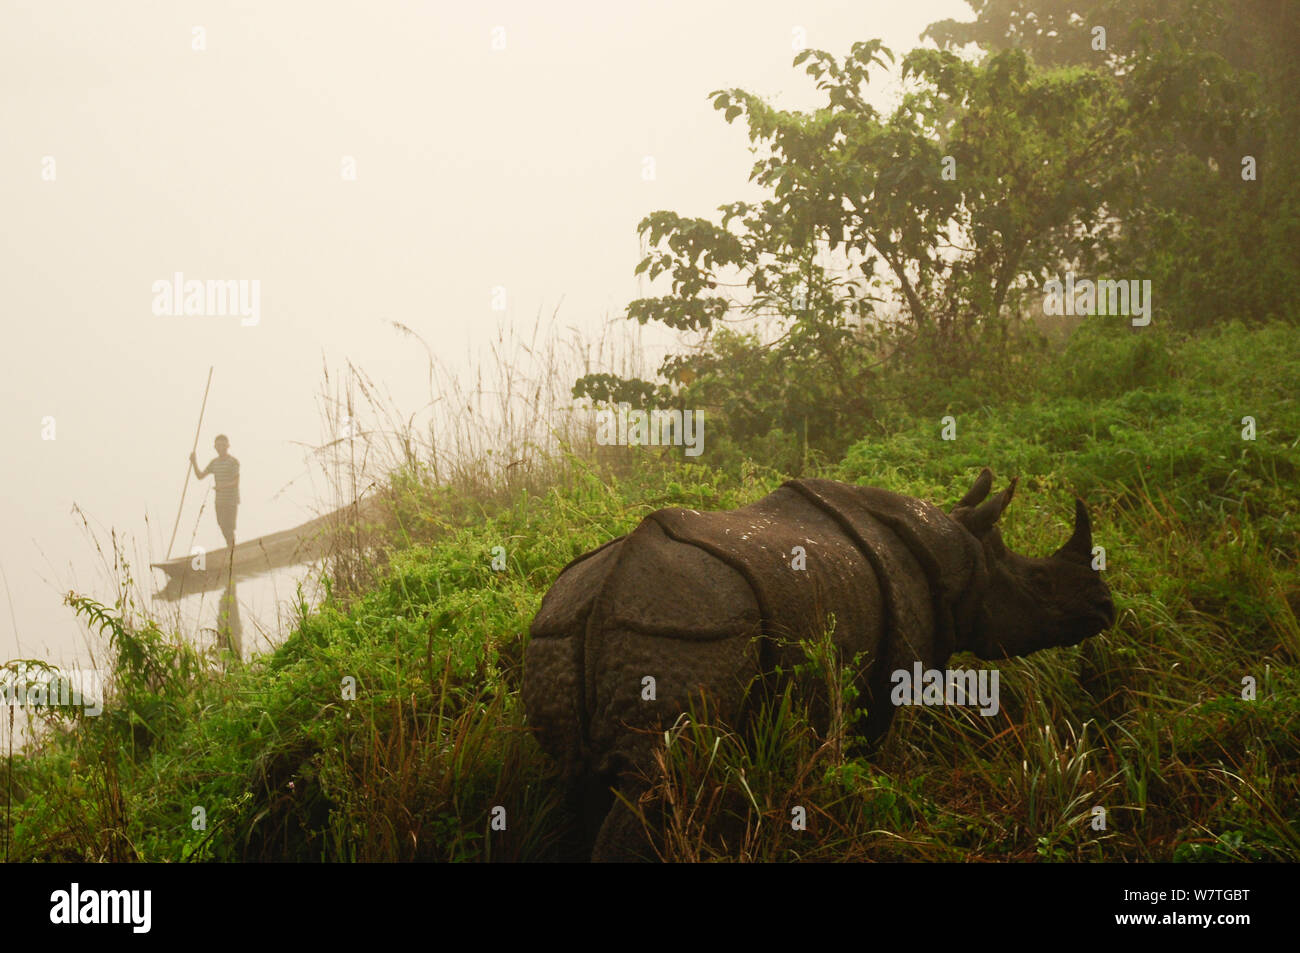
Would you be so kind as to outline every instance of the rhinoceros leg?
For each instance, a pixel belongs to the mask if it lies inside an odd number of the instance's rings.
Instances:
[[[546,595],[530,629],[530,637],[525,652],[525,674],[521,696],[539,746],[559,762],[566,789],[565,802],[575,843],[566,851],[574,857],[587,857],[611,800],[609,786],[615,779],[595,777],[588,769],[586,737],[588,720],[584,685],[586,627],[591,606],[617,556],[623,540],[622,536],[582,556],[567,565]]]
[[[645,820],[627,805],[637,805],[645,788],[644,780],[628,777],[619,783],[618,790],[620,797],[616,798],[607,812],[596,836],[591,854],[591,862],[602,863],[652,862],[659,859],[655,847],[647,833],[647,826],[652,830],[662,829],[659,808],[653,804],[637,808],[643,812]]]
[[[654,520],[646,520],[626,538],[590,610],[586,632],[586,666],[588,770],[617,783],[621,796],[636,804],[655,768],[653,752],[663,741],[663,734],[685,711],[703,715],[701,697],[709,698],[710,711],[731,722],[743,713],[750,683],[759,675],[760,611],[751,588],[743,576],[702,548],[670,538]],[[642,821],[620,801],[614,801],[597,837],[593,858],[621,859],[654,858]],[[655,816],[646,817],[653,830],[661,826]]]

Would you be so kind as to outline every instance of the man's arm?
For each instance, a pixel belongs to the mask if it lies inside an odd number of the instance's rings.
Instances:
[[[196,478],[201,479],[208,475],[208,470],[206,467],[201,473],[198,469],[194,452],[192,452],[189,457],[190,462],[194,471]]]

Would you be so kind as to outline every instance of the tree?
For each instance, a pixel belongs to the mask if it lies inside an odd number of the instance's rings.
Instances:
[[[1103,250],[1109,234],[1105,200],[1132,172],[1127,114],[1112,76],[1079,68],[1040,70],[1023,51],[1005,50],[974,64],[946,51],[915,49],[900,64],[911,89],[892,113],[883,115],[863,97],[871,73],[895,62],[891,52],[876,40],[856,43],[843,61],[822,50],[806,50],[794,57],[827,98],[813,113],[781,110],[743,89],[718,90],[709,95],[728,123],[744,117],[757,154],[750,178],[771,194],[762,202],[723,205],[718,222],[656,210],[638,225],[650,248],[636,272],[671,278],[670,294],[631,302],[627,317],[699,334],[700,348],[668,358],[659,371],[669,386],[590,375],[577,381],[573,393],[600,401],[634,392],[719,407],[739,437],[798,427],[810,443],[851,437],[876,412],[872,384],[887,358],[900,352],[954,374],[965,374],[989,330],[1002,360],[1014,359],[1009,347],[1019,299],[1051,273],[1063,254],[1087,261]],[[747,334],[725,329],[735,321],[749,322]]]
[[[977,15],[975,22],[940,21],[924,34],[950,50],[973,42],[989,53],[1018,48],[1040,65],[1075,65],[1113,76],[1131,107],[1135,165],[1132,186],[1109,197],[1109,206],[1122,226],[1109,267],[1150,278],[1162,302],[1162,319],[1195,326],[1231,317],[1292,316],[1300,284],[1294,249],[1300,246],[1300,165],[1295,145],[1300,139],[1300,102],[1294,94],[1300,77],[1300,3],[1281,0],[967,0]],[[1105,51],[1095,49],[1093,28],[1105,28]]]

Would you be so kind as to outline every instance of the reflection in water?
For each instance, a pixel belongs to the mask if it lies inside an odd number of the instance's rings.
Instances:
[[[207,552],[197,548],[192,555],[150,564],[166,573],[166,584],[153,597],[170,603],[198,597],[199,603],[189,608],[203,618],[191,617],[191,623],[211,634],[210,617],[203,612],[205,593],[219,592],[215,630],[216,648],[226,648],[234,658],[244,659],[245,642],[242,617],[236,594],[236,582],[244,582],[245,599],[254,598],[243,607],[250,613],[251,624],[248,650],[258,651],[259,633],[264,640],[271,617],[259,606],[258,593],[265,595],[268,584],[274,587],[277,570],[311,566],[331,551],[341,529],[379,519],[379,504],[371,499],[337,509],[293,528]],[[317,599],[312,586],[300,577],[293,580],[297,595],[294,606]],[[280,635],[281,626],[273,623],[270,630]],[[271,611],[279,619],[279,606]],[[177,631],[183,630],[178,616]],[[265,582],[254,582],[260,576]]]
[[[296,626],[302,605],[315,606],[323,594],[319,581],[319,564],[310,563],[245,577],[236,569],[233,580],[227,573],[209,572],[205,581],[220,576],[220,586],[196,585],[196,591],[187,591],[194,579],[188,577],[169,591],[155,593],[155,599],[168,599],[165,603],[153,602],[153,611],[166,620],[166,627],[179,635],[189,635],[209,653],[219,657],[222,648],[228,648],[231,654],[226,659],[247,659],[262,652],[274,650]]]
[[[236,659],[243,660],[243,624],[237,597],[236,581],[240,574],[234,554],[229,550],[224,550],[221,561],[205,565],[201,556],[196,561],[192,571],[170,576],[167,587],[154,595],[167,600],[176,600],[186,595],[187,586],[193,586],[194,594],[199,594],[206,590],[221,589],[221,595],[218,599],[215,632],[215,645],[218,650],[226,650]]]
[[[218,605],[217,641],[218,647],[228,649],[236,659],[242,659],[242,623],[236,598],[236,587],[232,577],[223,593]]]

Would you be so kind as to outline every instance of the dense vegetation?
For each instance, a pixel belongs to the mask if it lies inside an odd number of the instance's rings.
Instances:
[[[1022,482],[1002,525],[1012,549],[1045,556],[1067,538],[1073,493],[1088,501],[1119,615],[1113,628],[1083,645],[1001,663],[1001,711],[988,719],[967,708],[904,708],[881,751],[856,758],[849,712],[819,733],[797,689],[773,701],[747,735],[699,716],[670,727],[652,782],[666,821],[656,844],[666,859],[1300,860],[1300,511],[1300,357],[1295,75],[1300,18],[1293,5],[1186,0],[974,0],[975,24],[936,23],[928,33],[941,47],[906,54],[907,95],[890,115],[867,104],[863,84],[894,57],[877,42],[856,43],[845,58],[805,50],[796,59],[828,97],[815,114],[787,113],[740,89],[712,94],[726,122],[745,116],[767,200],[723,206],[717,222],[656,210],[641,225],[651,247],[640,270],[671,285],[627,312],[694,336],[651,380],[588,373],[573,388],[580,399],[705,410],[707,452],[694,463],[670,448],[567,446],[481,481],[445,479],[409,440],[383,481],[381,521],[340,539],[320,606],[303,605],[292,635],[272,653],[245,662],[207,654],[139,613],[128,573],[112,606],[70,594],[69,606],[105,635],[116,659],[111,698],[101,717],[46,707],[41,744],[3,754],[5,856],[15,860],[539,860],[577,857],[579,838],[550,763],[528,732],[518,694],[528,624],[562,566],[663,506],[727,509],[759,498],[796,472],[874,484],[950,506],[984,465]],[[1043,283],[1067,272],[1151,280],[1157,291],[1152,323],[1137,328],[1123,315],[1044,321]],[[804,678],[842,686],[841,661],[811,645]],[[791,829],[791,807],[807,809],[808,830]],[[978,59],[950,52],[971,41],[984,49]],[[1096,23],[1108,24],[1106,47],[1094,48]]]
[[[973,24],[939,23],[926,32],[945,48],[919,48],[897,58],[877,40],[854,43],[846,57],[808,49],[794,57],[826,102],[812,113],[784,110],[741,88],[711,93],[726,122],[744,121],[756,158],[749,178],[768,194],[763,201],[722,204],[715,220],[655,210],[638,227],[649,248],[637,271],[669,281],[662,294],[630,302],[628,318],[667,325],[693,337],[693,347],[665,358],[654,381],[592,373],[578,380],[574,394],[596,400],[710,409],[717,432],[795,473],[811,449],[836,457],[863,432],[887,431],[899,390],[892,378],[925,372],[947,380],[976,378],[983,394],[1000,396],[1021,385],[1017,368],[1041,350],[1045,282],[1066,277],[1148,280],[1160,323],[1188,327],[1289,316],[1300,289],[1300,167],[1300,116],[1295,97],[1300,6],[1259,0],[970,0],[979,17]],[[867,94],[896,58],[906,91],[892,111],[881,111]],[[970,42],[985,49],[978,60],[955,52]]]
[[[1120,615],[1114,629],[1078,647],[1002,664],[1002,711],[990,719],[963,708],[903,709],[884,750],[870,761],[846,757],[844,739],[817,735],[795,695],[768,713],[753,738],[704,722],[675,729],[657,785],[671,801],[666,857],[938,859],[1294,859],[1300,856],[1300,641],[1295,488],[1300,466],[1300,348],[1292,325],[1140,334],[1100,319],[1079,328],[1066,349],[1025,376],[1024,399],[985,404],[952,398],[959,439],[945,443],[935,416],[899,414],[890,433],[860,440],[826,473],[951,503],[985,462],[1023,481],[1005,520],[1009,544],[1032,555],[1050,553],[1068,534],[1071,491],[1089,499]],[[566,857],[573,846],[553,768],[526,731],[518,693],[524,633],[545,589],[568,559],[626,529],[658,506],[729,507],[751,500],[775,487],[783,475],[752,463],[729,472],[652,456],[641,447],[625,477],[574,458],[549,490],[487,505],[407,479],[394,481],[388,555],[375,584],[359,595],[332,594],[276,652],[222,674],[156,628],[125,629],[112,608],[98,615],[120,652],[117,701],[99,718],[77,717],[33,753],[13,755],[13,859],[539,859]],[[835,679],[834,665],[814,654],[809,677]],[[789,808],[808,808],[808,831],[791,831]],[[1256,440],[1242,440],[1241,417],[1258,417]],[[1107,830],[1092,829],[1092,807],[1107,808]],[[497,805],[506,808],[506,831],[489,829]],[[506,571],[491,568],[496,545],[508,550]],[[1255,700],[1242,699],[1246,675],[1258,682]],[[344,699],[347,676],[356,679],[355,701]],[[203,808],[207,829],[194,829],[195,807]]]

